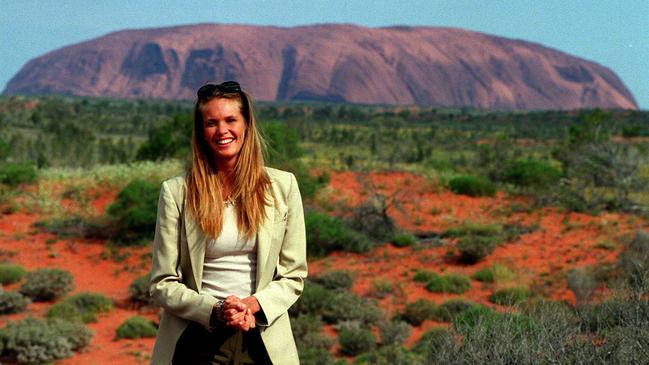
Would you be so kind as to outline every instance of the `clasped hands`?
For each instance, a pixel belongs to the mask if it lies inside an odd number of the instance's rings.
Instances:
[[[256,298],[253,296],[241,299],[236,296],[232,295],[225,299],[222,305],[223,320],[227,325],[240,330],[247,331],[250,329],[255,327],[255,319],[254,314],[260,310],[260,305]]]

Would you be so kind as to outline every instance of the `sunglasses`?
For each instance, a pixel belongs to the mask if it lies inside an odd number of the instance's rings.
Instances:
[[[204,99],[213,96],[216,91],[224,93],[242,93],[242,91],[239,83],[235,81],[226,81],[220,84],[214,84],[212,83],[206,84],[200,87],[197,92],[197,97],[200,99]]]

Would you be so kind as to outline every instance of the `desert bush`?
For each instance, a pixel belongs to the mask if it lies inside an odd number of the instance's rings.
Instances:
[[[301,351],[309,349],[320,349],[329,350],[333,344],[334,340],[330,338],[323,333],[323,327],[324,323],[316,315],[303,315],[291,319],[292,332],[298,348]]]
[[[373,349],[376,344],[376,339],[372,333],[372,332],[366,329],[358,328],[343,328],[339,334],[338,339],[340,346],[340,352],[345,355],[351,356],[355,356]]]
[[[434,278],[438,276],[438,274],[437,273],[425,270],[418,269],[413,277],[413,280],[417,282],[427,282]]]
[[[591,299],[597,286],[595,279],[593,274],[585,269],[572,269],[567,275],[568,288],[574,293],[577,303],[580,304],[587,302]]]
[[[16,163],[8,162],[0,166],[0,183],[13,187],[15,187],[21,184],[31,184],[36,181],[37,173],[35,166],[28,163]]]
[[[156,337],[157,330],[152,321],[144,317],[138,316],[134,316],[129,318],[120,325],[117,329],[116,333],[116,337],[121,339],[126,338],[133,339],[147,337]]]
[[[580,326],[584,332],[602,333],[616,327],[642,327],[649,328],[649,301],[641,298],[612,298],[600,303],[583,305],[578,308],[577,313],[580,320]]]
[[[382,346],[391,345],[400,345],[405,343],[408,339],[412,330],[412,326],[406,322],[399,320],[393,320],[391,321],[384,321],[379,324],[381,343]]]
[[[413,351],[424,354],[434,351],[453,350],[455,343],[454,334],[447,327],[435,327],[425,332],[424,332],[413,348]]]
[[[471,281],[469,277],[463,274],[458,274],[450,273],[452,274],[440,275],[430,280],[426,283],[426,287],[429,291],[433,292],[442,293],[450,293],[461,294],[467,291],[471,288]]]
[[[191,114],[176,114],[172,120],[164,124],[158,128],[150,131],[147,141],[139,147],[136,154],[136,158],[140,160],[147,160],[160,161],[169,158],[189,158],[193,123]]]
[[[71,273],[67,271],[59,269],[38,269],[27,274],[25,281],[19,290],[22,294],[30,298],[34,301],[47,301],[55,299],[64,295],[74,289],[74,279]]]
[[[403,320],[415,326],[421,325],[425,320],[429,319],[433,319],[437,311],[437,306],[434,302],[424,299],[419,299],[406,305],[403,312],[400,316]]]
[[[24,311],[31,302],[31,300],[18,292],[8,292],[4,291],[0,293],[0,314],[5,314],[18,313]]]
[[[476,263],[492,253],[498,244],[498,238],[490,236],[464,236],[459,239],[455,247],[460,252],[460,260],[467,263]]]
[[[341,365],[341,363],[335,361],[333,356],[328,349],[316,348],[305,348],[303,349],[299,349],[298,353],[300,362],[301,365]]]
[[[357,357],[354,363],[356,365],[423,365],[427,363],[422,355],[409,351],[403,347],[398,345],[391,345],[382,347],[376,350],[365,353]]]
[[[336,270],[332,271],[318,275],[312,278],[311,280],[327,289],[334,290],[346,290],[351,288],[354,283],[354,279],[353,275],[350,271],[346,270]]]
[[[449,188],[453,193],[476,197],[481,196],[494,196],[496,192],[496,186],[489,180],[483,177],[477,176],[466,175],[464,176],[459,176],[454,178],[449,181]]]
[[[300,297],[294,305],[289,310],[290,313],[295,316],[306,315],[310,315],[309,314],[317,316],[321,315],[324,310],[329,307],[334,295],[334,292],[319,285],[307,282]]]
[[[438,306],[435,312],[434,319],[441,322],[448,322],[452,321],[455,317],[465,311],[478,306],[478,304],[468,301],[461,299],[451,299],[446,301]]]
[[[65,299],[64,302],[72,305],[78,309],[82,317],[83,323],[96,322],[98,314],[107,312],[111,310],[113,306],[112,300],[100,293],[82,292]]]
[[[395,291],[395,288],[392,282],[386,279],[382,278],[378,278],[373,280],[372,279],[370,291],[371,296],[378,298],[383,298]]]
[[[518,159],[508,163],[503,176],[504,181],[520,186],[536,189],[544,189],[556,185],[561,177],[562,171],[558,168],[545,161],[529,158],[527,159]]]
[[[516,276],[510,269],[503,265],[496,264],[489,267],[486,267],[474,273],[472,276],[473,279],[479,281],[489,283],[511,280]]]
[[[150,274],[146,274],[137,278],[130,284],[129,289],[130,297],[132,302],[137,304],[146,305],[150,305],[154,304],[153,300],[150,295],[149,289],[150,285]]]
[[[503,288],[497,290],[489,296],[489,301],[496,304],[505,305],[517,305],[528,300],[531,294],[528,288],[522,287],[509,287]]]
[[[398,247],[405,247],[414,245],[416,242],[416,237],[413,235],[409,233],[398,233],[393,236],[393,237],[391,241],[393,245],[397,246]]]
[[[365,202],[354,208],[350,223],[352,228],[377,241],[384,242],[392,239],[395,234],[397,228],[395,222],[388,214],[388,209],[391,205],[388,198],[382,195],[375,195],[365,201]]]
[[[80,310],[73,304],[69,302],[63,301],[52,305],[46,313],[46,317],[50,319],[58,318],[59,319],[71,322],[83,322],[83,318]]]
[[[364,252],[370,249],[372,246],[371,242],[362,234],[355,231],[345,226],[341,220],[323,213],[315,212],[308,212],[305,218],[305,222],[307,234],[307,251],[311,256],[320,257],[337,250],[356,252]]]
[[[620,267],[624,272],[628,279],[628,283],[632,290],[640,294],[649,292],[649,232],[642,230],[638,230],[633,238],[625,247],[623,251],[619,256],[618,262]]]
[[[348,321],[358,321],[364,324],[369,325],[373,324],[384,318],[384,314],[375,302],[359,296],[353,293],[345,292],[338,292],[333,296],[322,313],[322,317],[325,322],[333,324]]]
[[[149,240],[153,238],[156,222],[157,204],[160,190],[159,185],[143,180],[136,179],[130,182],[118,195],[115,201],[108,207],[107,212],[111,219],[115,232],[115,241],[126,244],[136,244],[140,243],[144,240]]]
[[[476,236],[498,236],[502,234],[503,230],[503,226],[498,224],[482,224],[469,222],[465,222],[460,226],[450,228],[441,235],[444,237],[453,237]]]
[[[4,285],[14,283],[19,281],[26,275],[26,271],[21,265],[15,264],[2,263],[0,266],[0,284]]]
[[[3,356],[7,357],[23,364],[43,364],[71,356],[73,352],[82,348],[88,344],[93,336],[93,332],[80,323],[76,323],[58,320],[46,320],[27,318],[17,322],[11,322],[4,328],[0,330],[0,339],[4,346]]]

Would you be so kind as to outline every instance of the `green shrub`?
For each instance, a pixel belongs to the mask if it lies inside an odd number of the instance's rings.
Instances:
[[[397,246],[398,247],[405,247],[414,245],[417,241],[415,236],[409,233],[399,233],[394,235],[391,241],[393,245]]]
[[[136,244],[140,243],[144,240],[149,240],[153,238],[155,229],[157,210],[157,204],[160,190],[159,185],[146,181],[137,179],[130,182],[118,195],[115,201],[108,207],[107,212],[110,217],[114,226],[116,241],[126,244]]]
[[[444,327],[435,327],[423,333],[421,337],[412,350],[417,353],[427,355],[427,357],[441,351],[452,351],[455,346],[455,341],[454,334],[448,329]]]
[[[351,288],[354,283],[354,279],[353,275],[350,271],[346,270],[338,270],[324,273],[312,278],[313,281],[324,287],[328,289],[335,290],[346,290]]]
[[[82,348],[89,343],[93,335],[92,331],[86,328],[83,324],[56,320],[46,320],[27,318],[17,322],[11,322],[4,328],[0,330],[0,339],[4,346],[3,356],[24,364],[41,364],[50,363],[56,360],[72,356],[73,352]]]
[[[327,304],[327,306],[322,313],[322,317],[325,322],[332,324],[349,321],[357,321],[369,325],[373,324],[385,317],[380,308],[372,301],[349,292],[340,292],[335,294]]]
[[[83,322],[83,318],[80,310],[73,304],[69,302],[64,301],[57,303],[50,307],[46,314],[46,317],[52,319],[56,318],[67,321],[72,322]]]
[[[408,339],[410,335],[412,329],[411,325],[403,321],[399,320],[393,320],[391,321],[384,321],[379,324],[380,333],[381,341],[382,346],[391,345],[400,345],[405,343]]]
[[[417,282],[427,282],[434,278],[435,278],[439,275],[437,273],[425,270],[422,270],[418,269],[413,277],[413,280]]]
[[[510,280],[515,277],[514,273],[505,266],[500,264],[496,264],[490,267],[486,267],[474,273],[471,277],[475,280],[488,283],[492,283],[501,281]]]
[[[327,336],[323,332],[323,327],[324,323],[317,316],[311,315],[303,315],[291,319],[291,325],[293,334],[297,347],[300,352],[309,349],[320,349],[329,350],[333,344],[334,340]]]
[[[489,180],[483,177],[466,175],[467,176],[459,176],[454,178],[449,181],[449,186],[450,190],[457,194],[467,195],[475,197],[480,196],[494,196],[496,192],[496,186]]]
[[[388,200],[385,196],[377,195],[369,198],[363,203],[354,208],[350,223],[352,228],[376,241],[384,242],[393,238],[396,230],[396,225],[393,218],[388,215]]]
[[[403,313],[401,314],[401,318],[414,326],[418,326],[422,324],[425,320],[429,319],[433,319],[437,311],[437,306],[434,302],[424,299],[419,299],[414,302],[408,303],[405,307]]]
[[[517,305],[526,301],[530,297],[531,293],[527,288],[523,287],[511,287],[509,288],[503,288],[496,291],[489,297],[489,301],[496,304],[505,305]]]
[[[85,292],[76,294],[68,298],[66,298],[64,302],[69,303],[78,309],[82,317],[83,323],[96,322],[98,314],[107,312],[111,310],[113,306],[112,300],[102,294],[96,293]]]
[[[560,169],[545,161],[533,159],[521,159],[510,162],[507,166],[504,172],[504,181],[523,187],[529,187],[539,189],[545,188],[556,185],[561,177],[562,173]]]
[[[117,338],[126,338],[133,339],[147,337],[156,337],[157,330],[152,321],[146,318],[139,316],[135,316],[130,318],[129,318],[118,327],[117,332]]]
[[[496,247],[498,242],[498,238],[487,236],[465,236],[460,238],[456,245],[456,249],[460,252],[460,260],[466,263],[474,263],[481,260],[492,253]]]
[[[291,315],[308,315],[308,314],[317,316],[321,315],[324,310],[329,307],[334,295],[334,292],[319,285],[307,282],[300,297],[294,305],[289,310]]]
[[[345,355],[351,356],[355,356],[373,349],[376,344],[376,340],[371,331],[365,329],[355,328],[343,328],[339,335],[338,339],[340,346],[340,352]]]
[[[25,276],[26,272],[24,268],[20,265],[16,264],[10,264],[4,263],[0,265],[0,284],[4,285],[14,283],[19,281]]]
[[[428,364],[422,355],[409,351],[402,346],[396,345],[391,345],[389,346],[384,346],[376,350],[364,353],[357,357],[354,363],[356,365],[421,365]]]
[[[467,222],[458,227],[454,227],[450,228],[441,235],[444,237],[452,237],[475,236],[499,236],[503,231],[503,226],[496,224],[482,224]]]
[[[484,322],[490,321],[494,316],[498,316],[498,313],[487,307],[483,306],[476,306],[466,310],[455,316],[453,320],[453,324],[455,328],[459,331],[464,332],[468,331]]]
[[[427,282],[426,287],[429,291],[439,293],[450,293],[461,294],[467,291],[471,288],[471,281],[469,277],[465,275],[461,274],[453,274],[451,273],[434,278]]]
[[[461,299],[451,299],[446,301],[437,307],[435,314],[435,320],[442,322],[450,322],[457,316],[463,312],[472,308],[479,305],[478,304],[468,301]]]
[[[372,297],[379,298],[383,298],[390,294],[394,292],[395,288],[392,282],[386,279],[378,278],[373,280],[372,279],[370,292]]]
[[[36,181],[37,173],[35,166],[28,163],[12,163],[8,162],[0,166],[0,183],[14,187],[18,186],[20,184],[31,184]]]
[[[150,274],[146,274],[137,278],[130,284],[129,289],[130,297],[132,302],[143,305],[150,305],[154,304],[153,300],[150,295],[149,289],[150,285]]]
[[[318,348],[302,348],[304,349],[298,347],[299,351],[298,352],[300,363],[302,365],[340,365],[340,363],[335,361],[333,356],[328,349]]]
[[[366,252],[373,246],[367,237],[345,226],[341,220],[323,213],[315,212],[310,212],[306,214],[305,221],[307,236],[307,252],[312,256],[320,257],[337,250],[356,252]]]
[[[74,289],[74,279],[71,273],[67,271],[59,269],[38,269],[27,274],[25,281],[19,290],[24,295],[35,301],[47,301],[55,299],[64,295]]]
[[[4,292],[0,292],[0,314],[5,314],[18,313],[24,311],[31,302],[31,300],[18,292],[6,292],[2,291]]]

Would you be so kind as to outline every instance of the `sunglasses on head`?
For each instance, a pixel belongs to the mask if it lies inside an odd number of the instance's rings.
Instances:
[[[200,99],[208,98],[214,95],[215,92],[218,91],[224,93],[241,93],[242,91],[239,83],[235,81],[225,81],[224,83],[218,84],[209,83],[202,86],[198,89],[197,93],[197,97]]]

